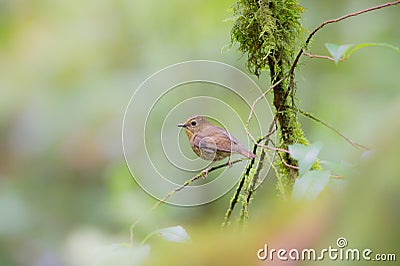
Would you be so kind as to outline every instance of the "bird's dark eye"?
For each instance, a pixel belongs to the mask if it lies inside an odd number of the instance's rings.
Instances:
[[[196,126],[197,122],[196,124],[196,121],[192,121],[191,124],[192,126]]]

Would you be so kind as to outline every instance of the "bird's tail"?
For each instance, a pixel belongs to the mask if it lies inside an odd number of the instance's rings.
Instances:
[[[256,155],[248,151],[240,151],[240,155],[241,154],[246,157],[250,159],[252,159],[256,157]]]

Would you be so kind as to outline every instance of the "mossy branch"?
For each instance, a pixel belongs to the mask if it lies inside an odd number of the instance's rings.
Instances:
[[[232,41],[239,43],[239,50],[248,55],[247,67],[250,72],[258,76],[265,70],[269,70],[271,84],[273,84],[262,96],[272,90],[274,95],[274,104],[276,112],[276,119],[280,132],[280,139],[279,148],[287,149],[288,146],[294,143],[308,144],[298,120],[296,114],[292,112],[295,102],[294,96],[295,86],[294,78],[287,74],[292,64],[294,52],[298,46],[299,42],[299,36],[302,29],[299,21],[303,8],[294,0],[283,1],[275,0],[243,0],[238,2],[234,11],[237,19],[232,30]],[[297,176],[297,169],[289,168],[283,164],[278,167],[281,171],[277,181],[284,183],[278,186],[286,188],[281,193],[286,194],[290,193],[294,182]],[[284,160],[290,165],[297,165],[296,161],[291,158],[288,154],[283,154]],[[248,118],[251,119],[251,112]]]
[[[242,223],[246,223],[248,216],[248,207],[251,201],[254,191],[255,193],[256,186],[260,176],[260,173],[263,168],[265,160],[266,153],[266,149],[262,149],[260,155],[260,157],[258,161],[257,166],[252,174],[248,175],[249,178],[246,180],[245,187],[244,196],[242,200],[242,207],[240,215],[240,219]],[[267,139],[266,144],[267,146],[268,141]]]
[[[251,176],[251,170],[255,164],[259,164],[260,161],[257,157],[250,160],[242,174],[240,181],[236,190],[232,198],[231,198],[229,207],[226,212],[222,226],[223,227],[227,226],[229,224],[232,213],[237,203],[238,203],[241,192],[246,182],[248,182],[249,176]],[[255,154],[257,153],[258,145],[263,139],[264,138],[259,138],[254,144],[252,149],[252,153]]]

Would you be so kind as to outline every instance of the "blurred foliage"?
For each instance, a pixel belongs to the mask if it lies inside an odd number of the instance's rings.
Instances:
[[[127,101],[137,86],[152,73],[173,63],[194,59],[209,59],[223,61],[244,70],[245,63],[235,49],[225,49],[230,41],[231,22],[224,22],[234,1],[175,0],[171,1],[89,1],[7,0],[0,3],[0,265],[99,265],[108,259],[116,266],[125,252],[101,260],[105,250],[114,250],[112,244],[128,242],[129,225],[156,202],[133,181],[124,162],[121,144],[121,124]],[[356,175],[349,176],[346,191],[336,194],[331,190],[325,190],[317,201],[309,203],[290,203],[277,200],[272,172],[257,192],[250,213],[249,227],[242,231],[233,227],[221,232],[219,228],[232,191],[212,204],[190,208],[162,205],[136,228],[135,241],[139,242],[156,229],[179,225],[183,226],[193,240],[192,244],[172,243],[152,238],[149,242],[152,265],[194,265],[229,264],[234,265],[257,264],[256,251],[264,245],[295,247],[300,246],[325,247],[334,243],[339,236],[346,236],[351,246],[373,249],[382,252],[397,252],[400,242],[399,219],[399,143],[400,82],[398,78],[400,63],[398,55],[390,49],[373,47],[358,51],[347,61],[337,66],[328,61],[304,58],[298,72],[298,96],[304,109],[317,115],[357,141],[375,149],[377,153],[360,165]],[[311,47],[311,53],[326,54],[324,43],[350,43],[381,42],[400,46],[398,6],[367,14],[327,27],[316,36]],[[360,154],[335,134],[310,120],[304,119],[305,131],[311,142],[322,141],[321,159],[358,163]],[[304,1],[303,28],[311,29],[322,21],[380,3],[374,0],[362,1]],[[269,86],[264,76],[259,81],[262,86]],[[136,251],[145,257],[148,249]],[[133,263],[132,255],[126,257]]]

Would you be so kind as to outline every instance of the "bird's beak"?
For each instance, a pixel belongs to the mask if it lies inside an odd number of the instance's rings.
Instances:
[[[185,129],[186,125],[184,124],[179,124],[176,126],[180,127],[184,127]]]

